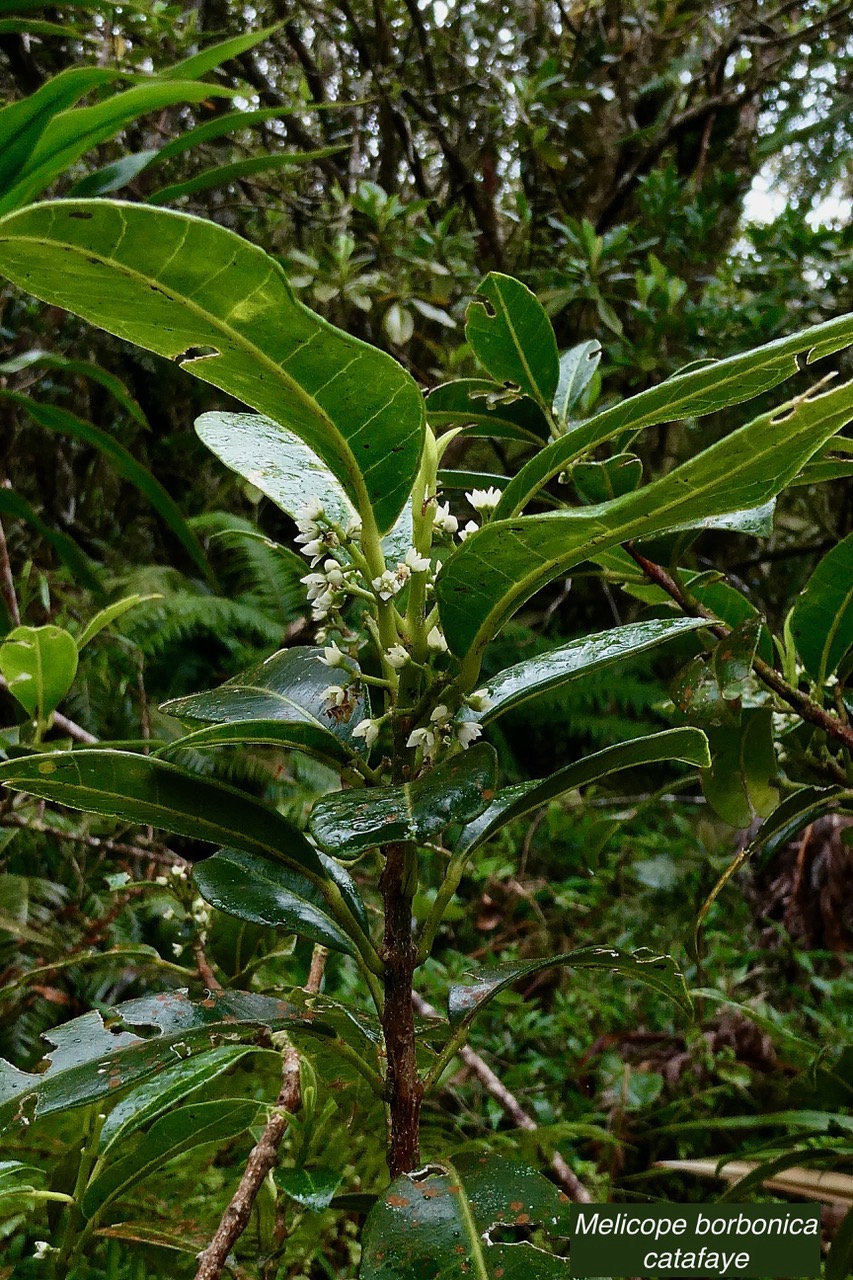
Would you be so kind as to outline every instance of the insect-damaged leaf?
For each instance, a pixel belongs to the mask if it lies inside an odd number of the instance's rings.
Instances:
[[[571,1275],[568,1258],[569,1198],[539,1173],[524,1166],[489,1155],[474,1154],[428,1166],[424,1170],[396,1178],[372,1209],[365,1224],[360,1280],[507,1280],[565,1280]]]
[[[467,435],[517,440],[540,447],[549,437],[549,424],[541,408],[529,397],[507,392],[493,382],[483,379],[460,379],[440,385],[429,393],[426,403],[427,417],[437,434],[449,428],[465,428]]]
[[[631,954],[614,948],[589,946],[561,955],[546,957],[538,960],[513,962],[481,968],[471,973],[471,982],[452,985],[448,994],[448,1015],[452,1027],[469,1021],[496,995],[519,980],[556,966],[577,969],[604,969],[639,982],[670,998],[688,1014],[693,1007],[683,978],[672,957],[643,950]]]
[[[220,910],[253,923],[277,927],[344,954],[356,955],[356,948],[340,927],[326,911],[323,897],[312,882],[289,867],[252,853],[225,848],[196,866],[193,871],[193,880],[204,899]]]
[[[722,819],[737,829],[749,827],[755,817],[768,817],[777,806],[779,794],[775,781],[778,775],[772,725],[772,711],[768,708],[750,708],[744,710],[740,724],[732,727],[722,727],[708,730],[713,764],[702,775],[702,789],[708,803]]]
[[[197,748],[239,742],[292,746],[338,763],[347,761],[358,745],[352,740],[352,729],[368,713],[364,697],[359,693],[345,709],[337,708],[331,713],[323,692],[335,679],[335,674],[317,660],[324,654],[322,648],[294,647],[281,650],[215,689],[166,702],[162,709],[179,718],[191,721],[208,722],[210,726],[170,745],[170,750],[187,747]]]
[[[339,858],[353,858],[376,845],[403,841],[424,841],[436,835],[452,822],[466,822],[477,816],[493,799],[496,785],[497,759],[493,748],[484,742],[430,770],[416,781],[396,786],[337,792],[322,798],[315,804],[310,821],[312,834],[322,847]]]
[[[480,362],[499,383],[511,383],[544,407],[550,408],[557,390],[560,371],[558,352],[553,329],[544,309],[535,296],[520,281],[493,271],[484,279],[468,309],[466,321],[466,338]]]
[[[381,533],[390,529],[406,502],[420,459],[424,428],[423,400],[413,379],[394,359],[328,324],[295,298],[282,267],[262,250],[216,224],[181,213],[113,201],[64,201],[45,203],[12,215],[0,224],[0,271],[29,292],[147,349],[183,363],[188,370],[295,433],[324,461],[358,509],[371,505]]]
[[[235,991],[213,994],[203,1001],[191,1001],[185,991],[174,991],[124,1002],[112,1010],[109,1029],[98,1012],[92,1011],[46,1033],[45,1037],[55,1048],[47,1055],[48,1067],[40,1074],[28,1074],[0,1059],[0,1122],[8,1122],[17,1112],[43,1115],[62,1111],[116,1095],[127,1087],[175,1065],[177,1055],[187,1059],[211,1048],[211,1042],[246,1038],[259,1027],[277,1030],[289,1027],[322,1036],[335,1034],[309,1013],[284,1002],[258,994]],[[159,1034],[141,1036],[136,1028],[155,1028]]]

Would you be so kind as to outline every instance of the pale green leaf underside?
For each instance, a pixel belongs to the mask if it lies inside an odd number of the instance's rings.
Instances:
[[[296,299],[279,264],[257,247],[224,228],[189,215],[118,202],[93,200],[49,202],[11,215],[0,223],[0,272],[46,302],[63,307],[122,338],[185,364],[189,371],[284,425],[302,439],[330,468],[358,508],[371,504],[381,532],[388,531],[403,508],[420,460],[424,426],[423,400],[411,376],[388,356],[326,323]]]

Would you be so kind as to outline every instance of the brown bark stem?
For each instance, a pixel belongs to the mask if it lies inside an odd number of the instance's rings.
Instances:
[[[382,1018],[387,1063],[386,1074],[386,1096],[388,1107],[388,1138],[387,1163],[392,1179],[416,1168],[419,1161],[419,1130],[423,1085],[417,1071],[412,984],[417,960],[417,951],[412,935],[410,866],[416,852],[407,844],[396,843],[385,847],[386,862],[380,883],[384,905],[384,933],[381,957],[385,965],[384,982],[385,1003]]]
[[[273,1111],[261,1137],[251,1152],[238,1187],[223,1214],[216,1232],[207,1247],[199,1256],[195,1280],[219,1280],[231,1251],[248,1224],[256,1198],[267,1176],[277,1163],[278,1151],[289,1124],[290,1117],[301,1105],[299,1054],[295,1048],[289,1047],[284,1051],[282,1066],[282,1085]],[[310,971],[305,990],[317,994],[322,980],[326,949],[316,946],[314,952]]]

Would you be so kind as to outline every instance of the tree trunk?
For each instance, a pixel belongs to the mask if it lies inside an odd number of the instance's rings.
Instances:
[[[412,937],[411,901],[413,886],[413,864],[416,854],[412,846],[399,843],[385,846],[386,864],[380,883],[384,902],[384,936],[381,954],[385,965],[385,1006],[382,1020],[387,1058],[386,1095],[389,1111],[387,1160],[390,1176],[394,1178],[415,1168],[419,1161],[419,1125],[423,1086],[417,1071],[412,993],[412,982],[417,953]]]

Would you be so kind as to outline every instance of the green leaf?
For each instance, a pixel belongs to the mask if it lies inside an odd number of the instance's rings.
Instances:
[[[468,435],[512,439],[540,447],[549,436],[549,424],[539,406],[530,397],[510,395],[490,381],[483,379],[463,379],[442,384],[430,392],[426,401],[426,409],[429,422],[437,434],[448,428],[465,427]]]
[[[479,361],[498,382],[513,384],[549,411],[554,399],[560,375],[560,365],[555,336],[548,316],[536,297],[521,282],[493,271],[484,279],[468,309],[466,319],[466,338]]]
[[[699,417],[752,399],[799,372],[798,356],[806,366],[853,344],[853,313],[832,320],[742,354],[719,361],[713,361],[670,378],[595,415],[541,451],[520,470],[504,494],[494,516],[499,519],[515,516],[544,484],[600,444],[623,432],[692,417]]]
[[[604,969],[638,981],[673,1000],[688,1015],[693,1009],[683,977],[671,956],[655,954],[644,949],[630,954],[611,947],[589,946],[561,955],[553,955],[536,960],[512,962],[481,968],[470,973],[471,982],[453,985],[448,992],[448,1013],[450,1024],[454,1027],[470,1022],[483,1007],[498,994],[520,980],[554,967],[566,967],[574,969]]]
[[[522,783],[499,791],[493,802],[476,818],[465,826],[455,851],[469,853],[490,839],[503,827],[559,796],[624,769],[666,761],[680,761],[701,768],[711,764],[705,733],[690,727],[665,731],[612,746],[571,764],[542,780]]]
[[[102,748],[50,753],[0,763],[0,784],[73,808],[153,826],[194,840],[230,845],[279,860],[321,879],[325,875],[316,853],[303,834],[274,809],[221,782],[206,779],[151,756]]]
[[[280,863],[243,851],[225,848],[193,868],[193,880],[203,898],[218,909],[238,918],[259,924],[277,927],[344,954],[355,955],[357,949],[325,909],[324,899],[312,882]]]
[[[146,197],[146,203],[154,205],[164,204],[184,196],[220,186],[224,186],[255,174],[306,165],[339,153],[347,148],[343,145],[335,145],[301,152],[281,153],[253,156],[213,167],[182,181],[169,184],[156,190]]]
[[[328,1208],[342,1180],[342,1171],[320,1167],[308,1170],[303,1168],[277,1168],[274,1172],[274,1180],[277,1187],[303,1208],[318,1212]]]
[[[729,698],[742,696],[745,682],[751,677],[752,667],[758,644],[762,625],[760,618],[756,617],[747,620],[731,632],[715,646],[712,656],[712,662],[715,676],[723,696]]]
[[[281,650],[215,689],[166,702],[162,709],[171,715],[187,720],[212,722],[212,727],[171,743],[168,750],[203,747],[237,742],[291,745],[339,764],[348,760],[356,748],[351,731],[369,712],[362,693],[354,697],[347,716],[330,714],[323,692],[340,677],[319,662],[323,649],[298,646]]]
[[[178,1052],[186,1064],[197,1052],[208,1053],[213,1042],[252,1038],[261,1026],[271,1031],[297,1028],[325,1038],[335,1033],[321,1021],[286,1003],[263,995],[237,991],[210,994],[202,1001],[190,1001],[185,991],[171,991],[124,1002],[110,1011],[109,1029],[100,1013],[93,1011],[53,1029],[43,1037],[55,1048],[47,1054],[48,1066],[41,1074],[28,1074],[0,1059],[0,1121],[7,1122],[17,1113],[39,1116],[61,1112],[105,1098],[115,1098],[126,1088],[176,1065]],[[144,1036],[130,1028],[147,1028]]]
[[[0,270],[16,283],[45,300],[65,308],[123,338],[180,362],[191,372],[284,425],[303,440],[328,466],[359,510],[372,505],[380,532],[388,531],[404,506],[419,465],[424,431],[424,404],[413,378],[391,358],[326,323],[295,298],[282,267],[260,249],[218,225],[175,212],[110,201],[49,202],[14,215],[0,223]]]
[[[59,560],[69,571],[77,583],[98,596],[104,596],[103,586],[100,579],[98,566],[86,554],[73,539],[66,534],[47,525],[23,496],[11,490],[0,487],[0,514],[23,520],[30,524],[54,550]]]
[[[153,1121],[176,1102],[186,1101],[190,1094],[210,1084],[248,1054],[259,1051],[255,1046],[238,1044],[224,1046],[199,1053],[187,1061],[179,1061],[172,1067],[147,1080],[126,1094],[109,1112],[100,1134],[99,1155],[103,1157],[124,1143],[137,1130]]]
[[[484,687],[488,696],[488,710],[478,712],[465,708],[464,718],[485,724],[507,711],[513,710],[535,696],[591,673],[624,661],[672,639],[682,637],[707,625],[701,618],[678,618],[637,622],[579,638],[548,652],[522,661],[505,669],[486,683]]]
[[[250,32],[216,43],[158,72],[158,80],[186,80],[198,78],[218,68],[225,62],[235,58],[267,40],[280,29],[283,24],[279,23],[258,31]]]
[[[135,421],[149,431],[150,425],[141,407],[120,379],[97,364],[37,349],[31,349],[0,364],[0,373],[13,373],[36,367],[59,370],[74,376],[81,376],[96,382],[107,390]]]
[[[10,632],[0,648],[0,672],[6,680],[10,691],[33,719],[44,724],[70,690],[77,671],[77,646],[68,632],[56,626],[49,625],[37,628],[21,626]]]
[[[601,360],[602,349],[599,340],[590,340],[579,344],[564,352],[559,359],[559,380],[553,403],[553,411],[561,428],[565,428],[571,410],[580,400],[593,377]]]
[[[0,214],[6,214],[27,204],[40,194],[61,174],[85,154],[101,143],[113,137],[138,117],[180,103],[197,103],[214,96],[229,96],[230,90],[191,81],[163,81],[151,80],[111,96],[95,105],[54,113],[44,126],[11,184],[0,196]]]
[[[107,606],[92,618],[81,633],[76,639],[76,645],[78,652],[103,630],[110,626],[128,612],[144,603],[162,598],[160,594],[139,595],[137,594],[115,602]]]
[[[104,196],[124,187],[159,158],[158,150],[145,150],[128,154],[113,162],[87,174],[73,185],[68,193],[68,198],[77,199]]]
[[[696,656],[677,675],[669,691],[673,702],[678,709],[691,719],[697,721],[704,726],[737,725],[740,719],[740,707],[736,700],[727,699],[723,694],[712,665],[704,656]]]
[[[635,455],[628,453],[620,453],[602,462],[577,462],[571,472],[572,479],[579,494],[587,503],[600,503],[619,497],[636,489],[642,480],[643,468],[641,460]]]
[[[829,1253],[826,1259],[824,1271],[824,1280],[847,1280],[853,1269],[853,1206],[851,1206],[835,1233]]]
[[[60,407],[35,401],[27,396],[0,390],[0,395],[16,403],[38,423],[47,429],[78,440],[97,449],[106,456],[118,474],[135,486],[150,503],[178,539],[199,570],[211,586],[216,584],[202,546],[175,502],[154,475],[135,458],[132,453],[106,432]]]
[[[785,798],[765,821],[750,844],[750,856],[757,852],[763,853],[760,862],[763,866],[786,844],[815,819],[833,810],[841,793],[841,789],[836,787],[825,788],[805,787],[794,792]]]
[[[493,748],[483,742],[431,769],[410,784],[335,792],[317,800],[310,818],[311,831],[318,844],[337,858],[350,859],[375,846],[403,841],[421,842],[439,834],[449,823],[469,821],[483,811],[493,797],[496,783],[497,759]]]
[[[666,476],[635,492],[596,507],[506,520],[493,520],[468,538],[445,562],[435,588],[445,634],[452,652],[465,657],[464,668],[476,671],[486,644],[521,605],[539,589],[575,565],[608,548],[634,538],[645,538],[683,523],[759,505],[780,491],[806,460],[853,417],[853,384],[845,384],[818,396],[801,400],[762,416],[723,439]]]
[[[82,1198],[81,1209],[85,1218],[92,1218],[118,1197],[124,1195],[134,1186],[169,1163],[173,1159],[201,1145],[214,1143],[220,1146],[246,1132],[254,1122],[260,1104],[255,1101],[224,1099],[190,1104],[160,1117],[138,1142],[132,1143],[129,1153],[117,1159],[109,1161],[103,1171],[89,1183]]]
[[[821,685],[834,672],[853,642],[853,534],[850,534],[828,552],[819,563],[796,602],[791,620],[791,628],[798,652],[808,673]]]
[[[528,1228],[540,1230],[552,1245],[566,1255],[569,1230],[569,1199],[539,1172],[490,1155],[473,1154],[427,1166],[424,1170],[395,1179],[369,1213],[364,1229],[359,1280],[498,1280],[568,1280],[571,1274],[568,1256],[558,1256],[524,1237]]]
[[[702,774],[702,789],[708,803],[722,819],[737,829],[749,827],[755,817],[768,817],[778,805],[778,790],[774,783],[778,774],[774,746],[771,709],[761,708],[744,710],[740,726],[709,730],[713,765]]]

